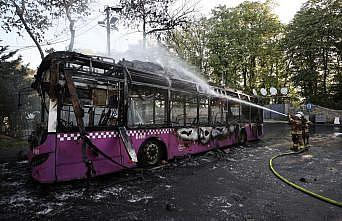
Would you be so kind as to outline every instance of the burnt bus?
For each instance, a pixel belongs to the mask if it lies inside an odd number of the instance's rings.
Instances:
[[[90,56],[73,52],[55,52],[45,57],[39,67],[32,87],[39,92],[41,100],[41,121],[32,135],[30,148],[28,156],[32,170],[32,177],[39,182],[48,183],[72,180],[102,175],[138,166],[149,167],[185,154],[193,154],[258,139],[263,135],[263,117],[262,110],[229,100],[229,96],[256,103],[258,98],[236,91],[213,86],[204,87],[190,79],[178,79],[180,75],[173,70],[164,68],[156,64],[147,62],[122,60],[117,62],[113,59],[97,56]]]

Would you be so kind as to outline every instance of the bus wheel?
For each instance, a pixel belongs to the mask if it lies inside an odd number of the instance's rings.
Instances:
[[[139,149],[138,156],[138,162],[144,167],[152,166],[158,164],[162,160],[163,152],[162,148],[159,142],[155,140],[149,140]]]
[[[239,138],[238,142],[239,144],[244,146],[245,144],[246,146],[247,140],[247,136],[245,131],[243,130],[241,130],[239,134],[239,135],[238,139]]]

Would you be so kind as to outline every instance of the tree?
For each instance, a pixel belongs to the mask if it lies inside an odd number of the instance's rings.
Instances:
[[[271,12],[270,2],[266,1],[266,3],[250,2],[247,1],[234,8],[228,8],[224,6],[218,7],[213,10],[213,15],[210,19],[210,32],[208,36],[209,62],[213,70],[213,76],[216,76],[216,82],[224,77],[226,85],[235,87],[240,85],[242,77],[242,85],[244,90],[250,92],[252,88],[260,86],[268,86],[273,83],[270,79],[283,81],[283,77],[279,75],[284,73],[284,61],[282,57],[280,41],[283,35],[281,35],[283,28],[277,16]]]
[[[47,4],[50,4],[52,8],[53,7],[60,10],[60,12],[57,16],[61,16],[65,15],[69,21],[70,41],[68,49],[70,51],[74,50],[73,49],[75,37],[75,24],[77,20],[77,18],[75,18],[75,14],[78,17],[85,16],[89,15],[89,6],[88,8],[89,1],[87,0],[52,0]]]
[[[21,98],[21,102],[19,102],[19,98],[18,93],[22,88],[29,88],[34,73],[32,70],[28,69],[26,65],[22,65],[21,57],[14,58],[16,51],[12,52],[8,52],[8,46],[0,46],[0,92],[2,96],[0,103],[0,128],[3,128],[4,120],[7,119],[6,121],[10,134],[15,135],[24,127],[28,125],[25,124],[27,119],[26,116],[27,113],[32,113],[32,110],[35,109],[38,104],[35,99],[35,97],[31,97],[27,96]]]
[[[167,45],[173,51],[180,57],[189,63],[197,67],[203,74],[208,76],[209,72],[208,60],[207,37],[207,18],[202,18],[197,21],[188,24],[186,27],[173,30],[168,32],[167,36],[165,40]]]
[[[122,14],[125,19],[125,25],[130,26],[134,25],[138,28],[142,26],[143,40],[146,41],[147,35],[154,34],[158,34],[161,32],[170,30],[185,23],[190,19],[187,17],[195,11],[195,5],[191,5],[190,3],[182,2],[181,7],[176,7],[177,0],[120,0],[120,2],[123,7]]]
[[[51,24],[49,18],[50,15],[55,15],[55,13],[51,12],[52,8],[43,0],[23,0],[19,1],[11,0],[6,1],[0,1],[0,20],[2,28],[7,32],[17,31],[20,36],[23,29],[26,31],[37,47],[39,51],[41,58],[44,58],[44,53],[42,49],[40,44],[44,37],[44,33],[48,28]]]
[[[292,79],[296,85],[302,87],[302,95],[310,101],[319,104],[332,107],[336,106],[333,97],[339,87],[331,79],[338,81],[341,67],[340,65],[342,44],[341,39],[342,27],[341,6],[341,2],[337,0],[309,0],[295,16],[293,20],[290,24],[286,36],[286,48],[292,74]]]

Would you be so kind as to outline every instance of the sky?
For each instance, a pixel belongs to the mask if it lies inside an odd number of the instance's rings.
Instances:
[[[106,50],[106,29],[98,25],[98,21],[104,20],[105,16],[103,9],[109,3],[114,1],[98,0],[91,5],[91,14],[87,19],[79,20],[76,24],[76,36],[74,49],[86,53],[104,54]],[[22,56],[24,62],[34,69],[38,67],[41,60],[39,53],[33,42],[23,30],[23,38],[16,33],[6,33],[0,28],[0,37],[2,45],[9,45],[11,50],[20,49],[18,53]],[[45,49],[53,47],[56,50],[66,50],[69,43],[68,21],[65,19],[59,20],[54,22],[54,26],[46,34],[46,39],[43,44]],[[111,36],[111,47],[112,53],[125,51],[133,44],[137,42],[142,38],[142,34],[134,30],[130,30],[122,27],[117,31],[112,31]],[[289,23],[297,11],[298,11],[305,0],[274,0],[275,4],[273,8],[273,12],[278,15],[281,22],[284,23]],[[199,13],[209,17],[213,8],[220,5],[225,5],[228,7],[235,7],[244,1],[242,0],[201,0],[197,6]],[[264,2],[263,0],[259,2]]]

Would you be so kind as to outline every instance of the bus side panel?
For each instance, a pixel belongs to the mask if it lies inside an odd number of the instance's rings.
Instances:
[[[171,131],[169,138],[168,153],[169,159],[171,159],[177,156],[182,156],[191,152],[191,148],[189,148],[190,144],[191,146],[193,142],[192,141],[188,141],[182,142],[180,138],[178,137],[177,133],[177,129],[173,128],[175,129],[170,129]]]
[[[79,134],[75,133],[62,133],[57,135],[57,141],[56,172],[58,181],[65,181],[75,179],[79,179],[86,178],[87,167],[83,161],[82,146],[83,141],[79,138],[78,140]],[[107,131],[101,131],[89,133],[89,137],[93,144],[97,147],[103,152],[119,163],[121,163],[120,147],[121,145],[118,136],[116,132]],[[86,150],[86,160],[92,160],[95,172],[94,176],[105,174],[118,171],[122,168],[121,167],[109,161],[99,154],[96,156],[88,147]]]
[[[246,124],[245,127],[247,136],[247,140],[250,141],[256,140],[262,137],[263,135],[263,124],[259,124],[259,125],[255,123],[250,123],[252,124]]]
[[[256,140],[255,135],[252,130],[253,128],[252,124],[246,123],[243,125],[243,127],[245,130],[247,138],[247,141],[255,140],[255,138]]]
[[[56,134],[48,134],[46,139],[44,143],[38,146],[33,148],[31,152],[28,155],[31,157],[29,158],[32,170],[32,177],[39,182],[44,183],[51,183],[55,181],[55,158],[56,138]]]
[[[137,154],[145,141],[152,138],[160,140],[166,145],[167,151],[167,159],[171,159],[177,156],[182,156],[189,153],[193,154],[208,151],[215,148],[219,148],[228,146],[237,143],[237,137],[235,132],[228,133],[226,136],[214,138],[213,139],[210,135],[210,139],[205,143],[201,143],[198,139],[190,141],[191,140],[184,140],[177,135],[177,131],[181,128],[176,129],[174,128],[162,128],[158,129],[148,129],[128,130],[128,136]],[[131,167],[135,165],[131,161],[129,156],[123,145],[121,145],[121,150],[123,162],[124,166]]]
[[[182,156],[188,153],[191,153],[192,149],[189,145],[184,145],[184,143],[180,142],[178,138],[176,133],[176,129],[161,128],[159,129],[146,129],[132,130],[128,130],[128,135],[137,154],[139,153],[139,148],[141,148],[144,143],[149,139],[157,139],[161,141],[165,144],[167,151],[167,160],[174,158],[176,156]],[[123,145],[121,148],[122,150],[123,164],[129,167],[133,165]]]
[[[235,134],[230,134],[224,137],[219,137],[215,138],[211,137],[210,141],[206,144],[197,143],[194,147],[192,153],[198,153],[207,151],[212,149],[226,147],[232,145],[236,143],[236,138]]]
[[[128,130],[128,135],[136,153],[138,155],[140,149],[144,143],[145,142],[149,139],[157,139],[161,141],[166,145],[167,151],[167,157],[169,160],[170,156],[169,148],[170,146],[170,140],[172,136],[170,133],[171,133],[171,129],[163,128],[159,128],[161,129],[144,129],[132,130]],[[124,146],[122,144],[121,149],[122,156],[123,162],[123,164],[128,167],[132,167],[135,165],[131,160]]]
[[[225,147],[236,144],[237,142],[237,135],[236,137],[235,133],[231,133],[233,134],[229,134],[226,138],[218,138],[211,141],[211,143],[212,147],[216,148],[220,148]]]
[[[211,149],[225,147],[233,144],[236,143],[236,138],[235,133],[228,133],[222,136],[218,136],[214,138],[211,134],[213,129],[214,128],[206,127],[201,129],[203,130],[209,130],[207,131],[209,134],[207,139],[205,139],[199,140],[198,135],[196,140],[191,141],[187,140],[183,140],[183,139],[177,136],[177,129],[175,129],[170,138],[169,149],[169,155],[173,157],[176,156],[181,156],[188,153],[194,154],[211,150]],[[189,132],[189,128],[186,128],[185,132]]]

